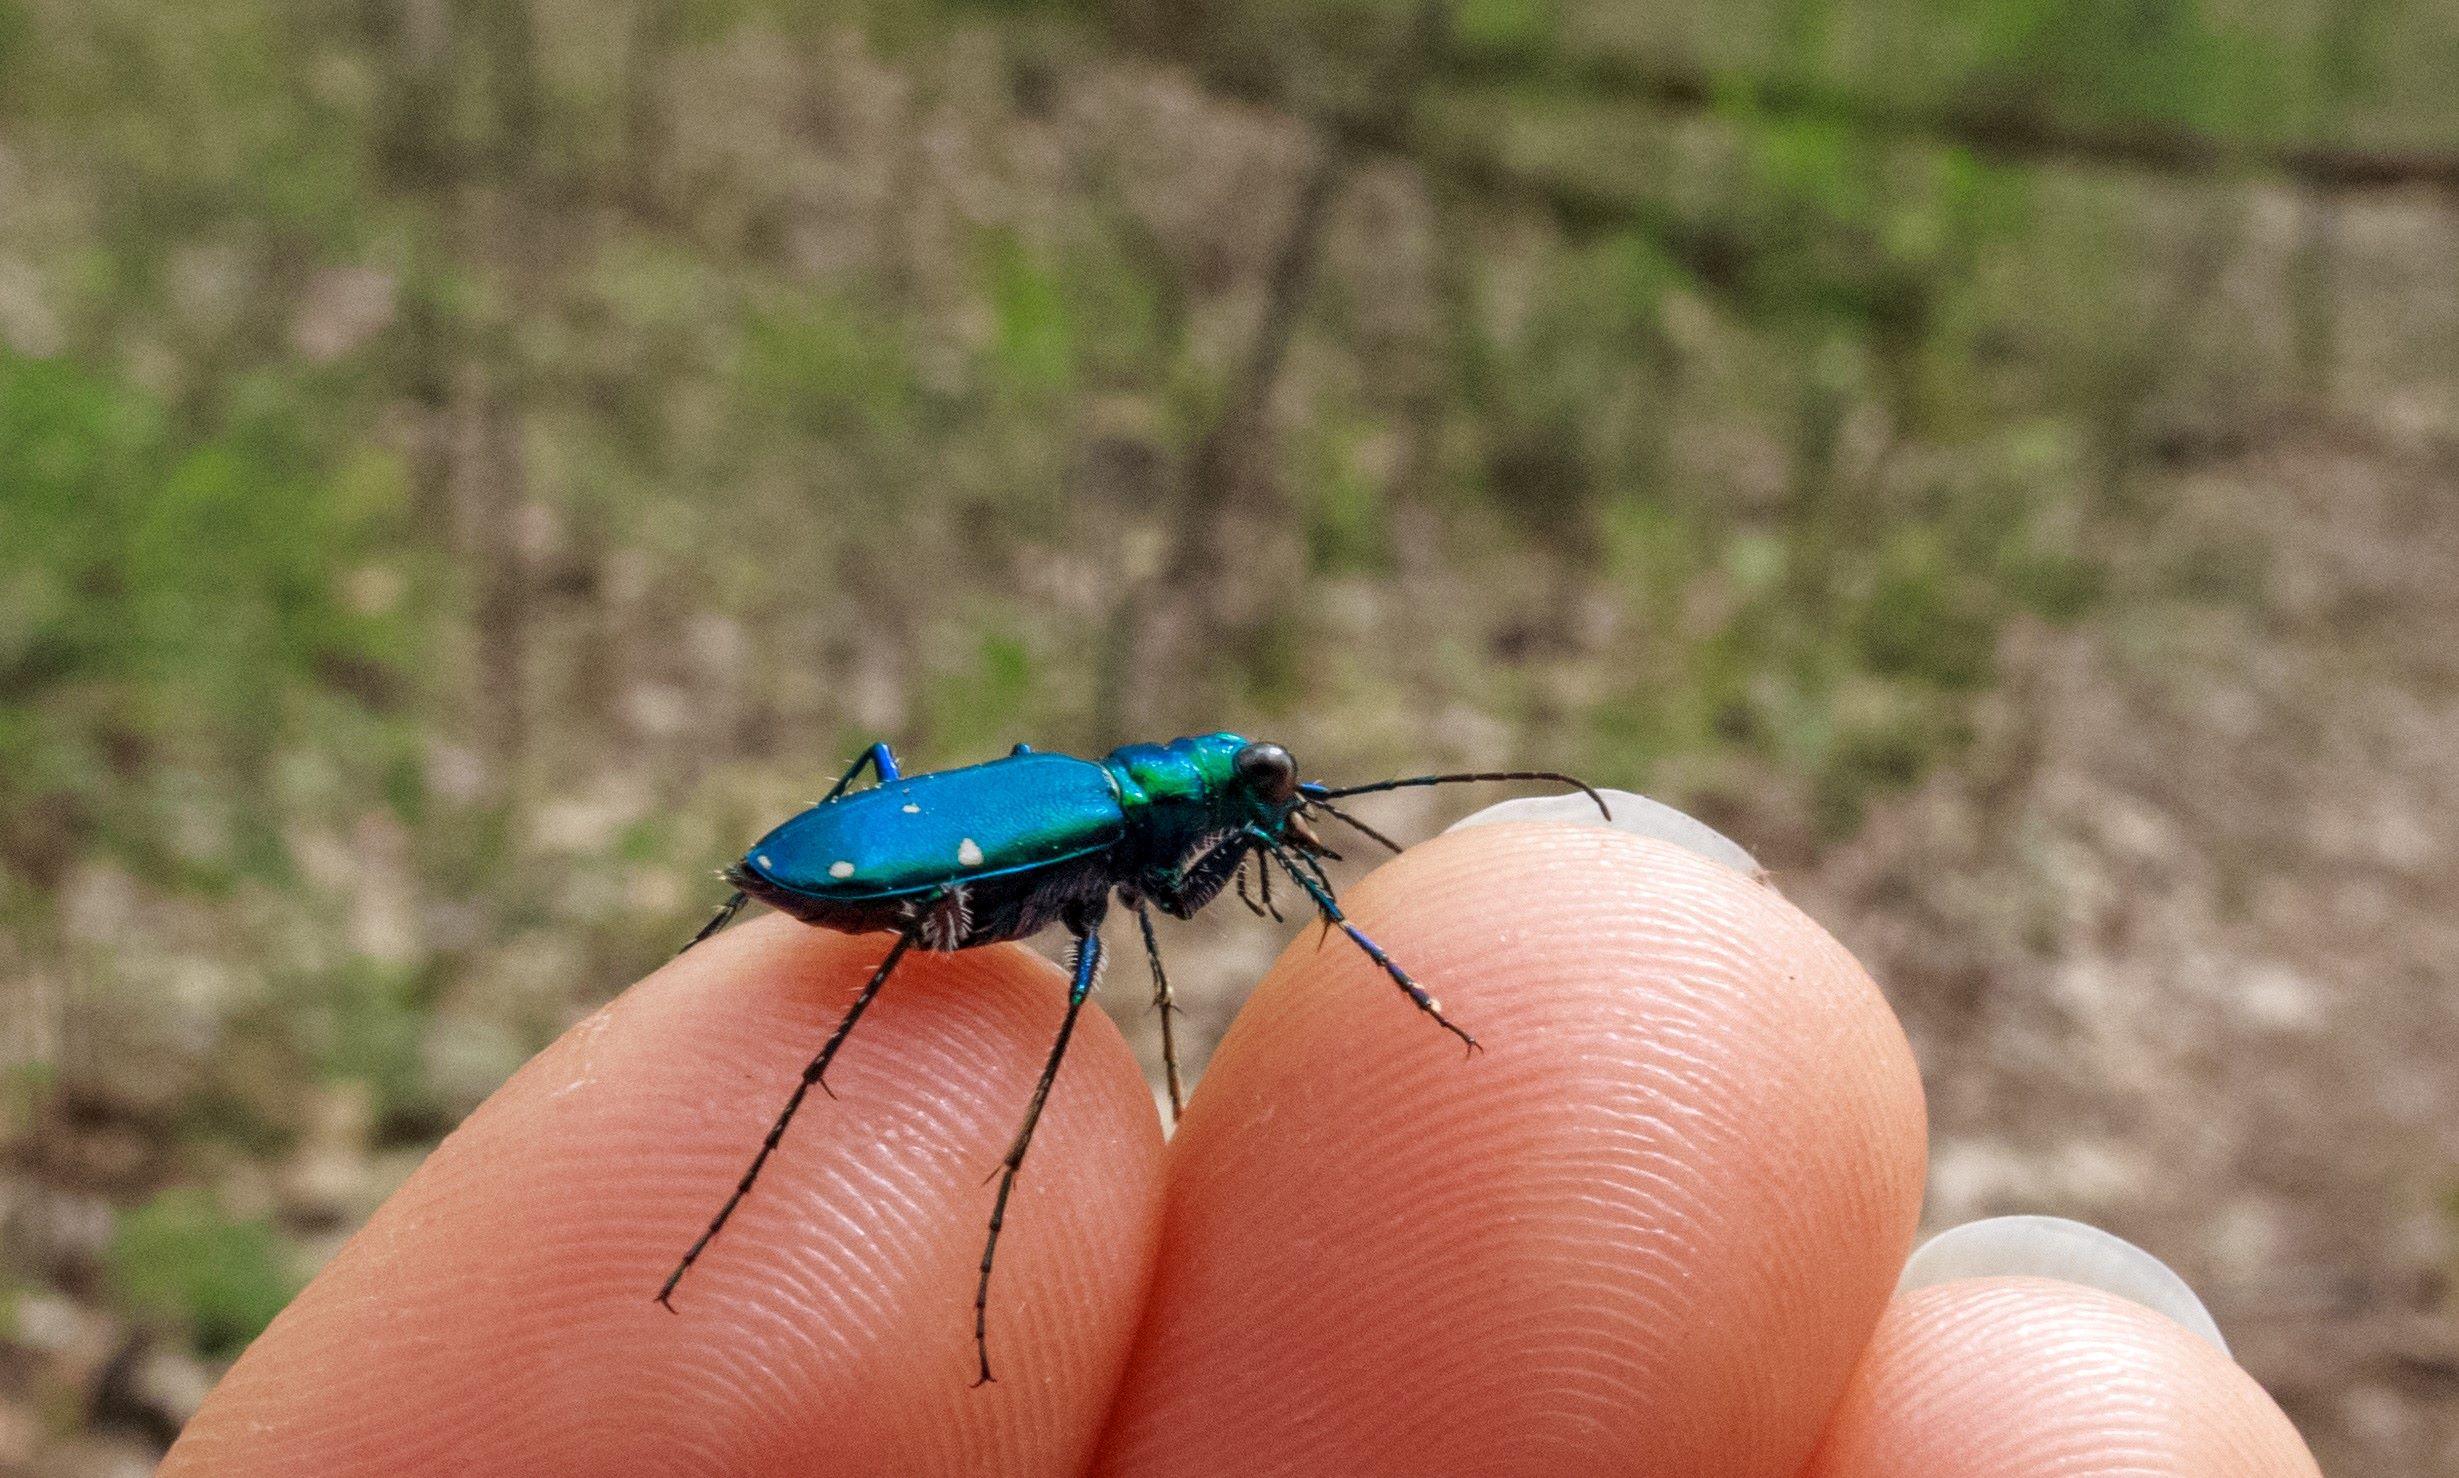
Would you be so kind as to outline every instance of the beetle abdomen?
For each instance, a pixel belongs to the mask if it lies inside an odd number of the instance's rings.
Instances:
[[[967,768],[922,775],[846,795],[802,812],[760,839],[739,864],[747,890],[765,898],[779,891],[822,903],[854,906],[897,901],[1047,868],[1109,847],[1125,834],[1126,822],[1114,782],[1102,765],[1062,755],[1027,753]]]

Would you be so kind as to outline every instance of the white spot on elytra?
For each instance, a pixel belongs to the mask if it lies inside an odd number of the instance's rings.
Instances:
[[[921,813],[921,808],[918,804],[908,803],[901,808],[904,814],[915,815]]]
[[[843,879],[852,877],[856,870],[855,865],[850,861],[841,860],[832,864],[829,870],[829,874],[832,878]]]
[[[969,867],[982,865],[984,854],[974,840],[969,837],[963,839],[958,850],[958,859],[961,865]]]
[[[756,857],[757,864],[763,868],[769,868],[773,866],[771,858],[766,854],[761,854]]]

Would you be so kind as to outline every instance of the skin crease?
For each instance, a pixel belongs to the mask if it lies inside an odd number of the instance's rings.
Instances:
[[[1892,1305],[1852,1381],[1809,1478],[2099,1478],[2318,1478],[2318,1469],[2279,1410],[2257,1384],[2213,1346],[2156,1313],[2097,1291],[2035,1278],[1955,1281],[1910,1293]]]
[[[1832,1413],[1918,1411],[1921,1390],[1953,1391],[1963,1363],[2009,1371],[1985,1402],[1959,1396],[1973,1450],[2064,1418],[1965,1321],[1908,1321],[1886,1298],[1909,1239],[1924,1155],[1920,1094],[1896,1023],[1842,949],[1767,888],[1665,845],[1602,829],[1498,824],[1431,841],[1343,893],[1353,912],[1489,1049],[1470,1060],[1343,941],[1304,927],[1222,1046],[1165,1155],[1149,1092],[1109,1022],[1087,1012],[1016,1193],[992,1295],[993,1386],[971,1391],[970,1299],[995,1166],[1058,1022],[1064,987],[1056,969],[1015,947],[908,959],[811,1099],[745,1207],[663,1312],[648,1297],[730,1188],[798,1073],[886,947],[772,919],[749,920],[647,979],[530,1064],[461,1128],[230,1372],[164,1466],[166,1474],[599,1473],[1799,1474]],[[2091,1302],[2040,1307],[2026,1326],[2111,1355],[2181,1410],[2271,1409],[2217,1354],[2127,1367],[2140,1331]],[[1879,1447],[1847,1448],[1840,1422],[1816,1478],[1924,1478]],[[2245,1428],[2261,1474],[2313,1471],[2277,1412]],[[1109,1004],[1143,1010],[1141,974],[1126,971]]]
[[[191,1423],[165,1474],[807,1473],[819,1454],[859,1454],[860,1471],[930,1474],[1078,1472],[1122,1360],[1153,1254],[1162,1136],[1131,1052],[1100,1012],[1085,1013],[1012,1204],[991,1293],[993,1386],[973,1391],[972,1301],[994,1170],[1013,1134],[1060,1016],[1066,982],[1054,966],[1018,946],[907,956],[830,1070],[834,1100],[813,1092],[750,1198],[663,1310],[650,1297],[732,1187],[799,1073],[887,946],[767,918],[742,925],[678,959],[536,1058],[459,1129],[246,1354]]]

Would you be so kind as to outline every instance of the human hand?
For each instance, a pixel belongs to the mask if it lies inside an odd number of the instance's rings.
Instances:
[[[1487,1048],[1467,1062],[1356,952],[1304,928],[1250,1000],[1167,1146],[1132,1055],[1109,1022],[1087,1013],[1010,1206],[989,1311],[996,1384],[972,1389],[971,1307],[990,1187],[1062,1008],[1056,968],[1018,946],[910,958],[855,1034],[735,1219],[663,1311],[649,1297],[733,1184],[784,1094],[888,944],[766,919],[735,928],[656,973],[533,1060],[457,1131],[245,1355],[188,1428],[164,1473],[1578,1474],[2259,1478],[2316,1472],[2286,1419],[2225,1355],[2157,1314],[2089,1290],[2038,1280],[1957,1282],[1890,1299],[1914,1228],[1926,1161],[1922,1095],[1907,1044],[1877,991],[1841,947],[1769,888],[1670,845],[1599,827],[1494,825],[1443,836],[1360,881],[1343,903]]]

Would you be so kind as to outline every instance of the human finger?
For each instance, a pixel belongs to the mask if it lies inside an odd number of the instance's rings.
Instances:
[[[1502,824],[1456,833],[1412,850],[1358,885],[1345,905],[1358,925],[1423,982],[1486,1050],[1466,1061],[1358,948],[1311,927],[1285,952],[1222,1044],[1171,1148],[1167,1217],[1154,1292],[1097,1470],[1112,1475],[1473,1473],[1792,1474],[1808,1455],[1890,1291],[1914,1227],[1925,1157],[1921,1090],[1904,1035],[1870,981],[1840,946],[1766,885],[1666,843],[1594,826]]]
[[[2092,1289],[2033,1277],[1946,1282],[1904,1295],[1891,1305],[1858,1368],[1807,1478],[2089,1478],[2110,1473],[2142,1478],[2314,1478],[2319,1469],[2286,1418],[2257,1384],[2214,1345],[2141,1305]]]
[[[635,987],[533,1060],[456,1131],[239,1361],[172,1451],[164,1472],[270,1474],[687,1472],[1056,1473],[1080,1470],[1127,1348],[1153,1247],[1162,1149],[1151,1100],[1124,1042],[1098,1011],[1085,1013],[1009,1210],[989,1308],[998,1384],[974,1390],[973,1294],[997,1168],[1058,1026],[1064,983],[1048,963],[1018,947],[906,954],[834,1063],[823,1094],[812,1093],[749,1197],[663,1309],[651,1297],[733,1186],[798,1074],[888,949],[886,936],[853,938],[766,918],[704,943]]]

